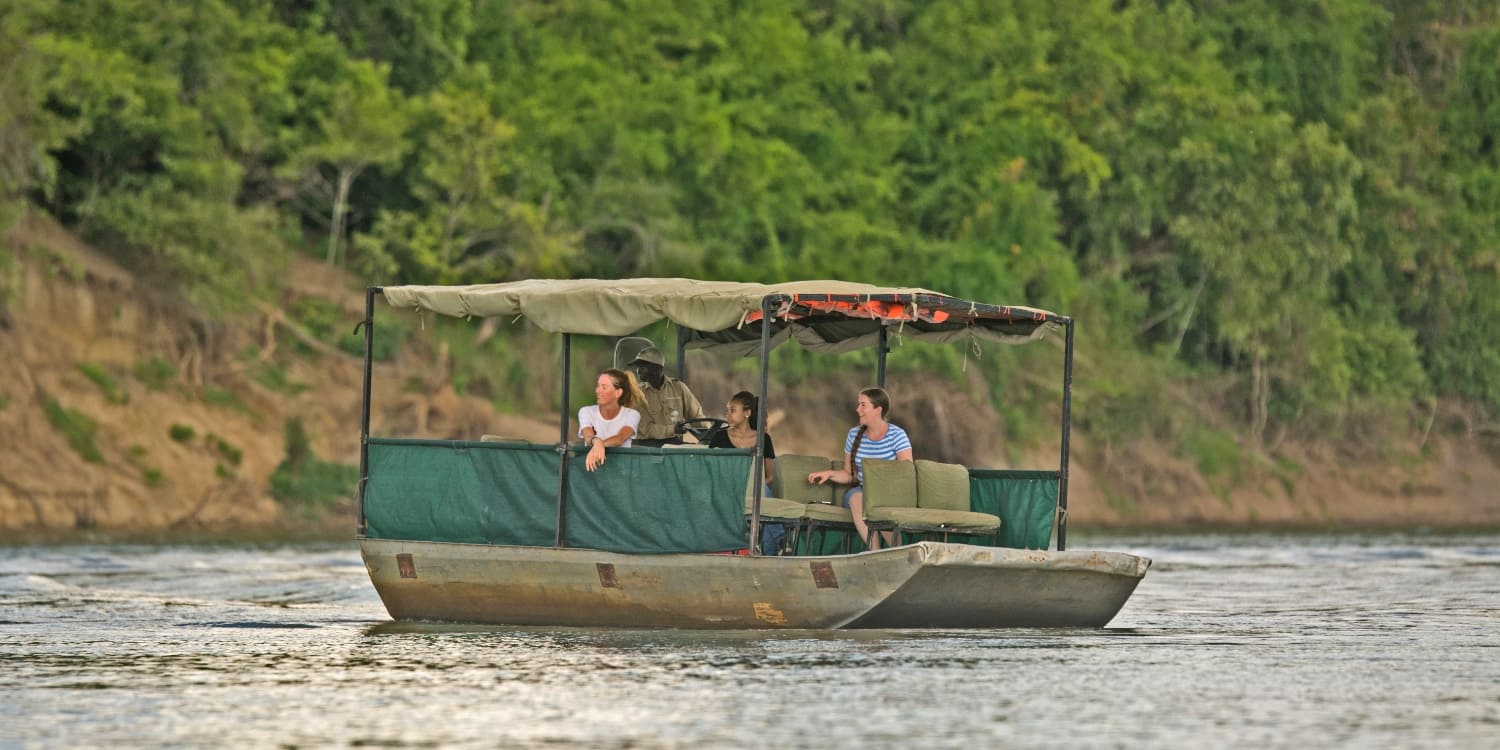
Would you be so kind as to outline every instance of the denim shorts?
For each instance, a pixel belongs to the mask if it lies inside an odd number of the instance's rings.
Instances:
[[[862,485],[854,485],[845,491],[842,501],[842,507],[847,509],[851,507],[851,495],[857,492],[862,492]]]

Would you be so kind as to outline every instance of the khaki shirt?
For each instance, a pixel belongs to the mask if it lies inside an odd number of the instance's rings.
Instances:
[[[645,383],[640,384],[646,397],[646,403],[638,406],[641,413],[638,436],[647,439],[668,439],[674,437],[674,428],[677,422],[692,419],[703,418],[705,415],[699,402],[684,383],[666,376],[661,388],[657,389]]]

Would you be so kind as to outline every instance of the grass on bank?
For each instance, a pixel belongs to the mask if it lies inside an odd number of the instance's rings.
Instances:
[[[270,478],[271,494],[280,502],[289,507],[301,509],[308,516],[318,515],[353,495],[359,479],[357,467],[323,460],[315,456],[301,419],[293,417],[285,422],[286,457],[277,467]]]
[[[100,388],[106,399],[110,404],[123,405],[129,401],[128,395],[124,392],[116,379],[99,364],[87,362],[77,362],[76,366],[79,372]]]
[[[86,461],[92,463],[103,463],[103,457],[95,441],[97,423],[86,415],[62,405],[55,399],[49,397],[44,400],[44,409],[48,420],[56,430],[62,433],[73,450]]]

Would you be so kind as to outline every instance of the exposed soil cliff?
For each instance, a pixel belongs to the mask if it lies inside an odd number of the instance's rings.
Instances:
[[[128,272],[48,221],[31,218],[8,232],[0,279],[0,535],[11,538],[73,530],[287,530],[311,523],[351,523],[348,501],[315,519],[270,497],[269,477],[286,455],[284,424],[300,418],[317,456],[342,463],[357,463],[361,361],[312,337],[283,314],[300,295],[332,300],[351,324],[362,316],[362,295],[348,279],[312,261],[297,262],[285,304],[217,321]],[[1099,445],[1075,432],[1069,509],[1073,523],[1159,527],[1213,524],[1416,526],[1500,525],[1500,473],[1481,439],[1462,430],[1462,413],[1438,414],[1439,427],[1387,453],[1356,460],[1331,445],[1283,446],[1281,468],[1248,469],[1232,481],[1203,477],[1194,465],[1144,441],[1131,446]],[[374,433],[466,439],[493,432],[546,442],[557,438],[557,416],[518,417],[499,414],[483,399],[459,396],[441,374],[433,375],[429,350],[417,347],[376,368],[377,382],[405,384],[380,400],[371,421]],[[1007,454],[994,427],[1000,421],[980,396],[894,375],[890,387],[924,455],[979,465],[1004,465]],[[782,452],[837,453],[857,381],[782,389],[771,421]],[[744,386],[731,376],[705,368],[692,382],[712,414],[719,408],[720,396]],[[1012,460],[1031,467],[1056,466],[1055,445]],[[282,389],[255,375],[273,364]]]

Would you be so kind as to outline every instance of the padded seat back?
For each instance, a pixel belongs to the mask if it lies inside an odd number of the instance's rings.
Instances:
[[[959,511],[967,512],[971,510],[970,501],[970,481],[968,469],[961,465],[918,459],[914,464],[917,502],[916,507],[923,509]]]
[[[878,508],[918,508],[918,489],[915,463],[909,461],[889,460],[868,458],[863,461],[864,480],[863,491],[865,512]]]
[[[810,503],[835,503],[840,499],[835,496],[836,485],[832,483],[812,484],[807,481],[808,474],[818,471],[824,471],[834,467],[827,457],[790,454],[780,454],[774,459],[773,468],[774,487],[773,491],[777,497],[805,504]]]

